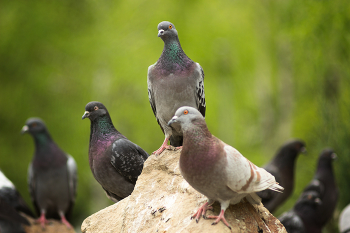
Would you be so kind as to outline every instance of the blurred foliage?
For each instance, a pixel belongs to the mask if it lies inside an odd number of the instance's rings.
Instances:
[[[3,109],[0,113],[0,167],[14,183],[29,203],[30,199],[26,182],[26,172],[34,150],[32,139],[19,133],[27,118],[35,116],[40,117],[45,121],[53,137],[61,148],[75,157],[79,170],[79,186],[73,221],[78,230],[84,218],[111,203],[93,178],[89,168],[87,156],[90,126],[90,122],[80,120],[87,102],[94,100],[102,101],[109,110],[116,128],[133,141],[150,153],[159,147],[164,137],[156,121],[148,102],[146,77],[148,66],[156,62],[163,48],[163,43],[157,36],[157,24],[165,19],[176,24],[182,46],[188,56],[202,65],[205,73],[205,88],[207,104],[206,120],[212,133],[235,147],[256,164],[261,166],[268,162],[281,144],[294,137],[306,140],[309,154],[298,159],[296,170],[296,186],[293,196],[277,211],[276,216],[292,207],[302,190],[313,176],[319,152],[326,147],[333,147],[339,158],[334,164],[337,179],[340,189],[340,197],[335,219],[344,206],[349,203],[350,153],[349,133],[350,129],[350,6],[346,0],[244,1],[219,0],[189,1],[109,1],[80,0],[48,1],[0,1],[0,99]],[[327,232],[334,232],[338,221],[334,220],[327,228]]]

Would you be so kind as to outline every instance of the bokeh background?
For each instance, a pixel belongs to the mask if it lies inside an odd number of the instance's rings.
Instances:
[[[72,221],[77,230],[86,217],[111,204],[98,184],[93,178],[88,165],[88,148],[90,129],[90,120],[81,120],[86,103],[95,99],[106,105],[118,130],[150,153],[160,146],[164,138],[148,102],[147,85],[147,67],[157,61],[163,49],[163,42],[157,36],[157,24],[165,20],[173,22],[178,30],[180,41],[185,52],[193,60],[200,63],[205,73],[205,91],[207,106],[206,120],[212,133],[235,147],[256,164],[261,166],[268,162],[280,145],[293,138],[300,138],[306,141],[309,154],[299,156],[296,168],[296,185],[293,196],[276,212],[276,216],[291,208],[301,192],[313,176],[319,153],[324,147],[333,147],[339,158],[334,164],[340,195],[334,219],[324,232],[336,232],[338,215],[344,206],[350,202],[350,119],[350,5],[347,0],[234,1],[230,0],[176,1],[157,0],[152,2],[139,0],[118,1],[74,0],[52,1],[0,1],[0,168],[17,187],[29,204],[30,200],[27,185],[27,168],[34,152],[33,141],[29,135],[20,136],[20,131],[27,118],[35,116],[43,119],[56,142],[76,159],[79,171],[79,187]]]

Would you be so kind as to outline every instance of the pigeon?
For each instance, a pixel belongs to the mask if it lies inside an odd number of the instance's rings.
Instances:
[[[9,233],[25,233],[25,231],[22,225],[22,224],[26,225],[30,225],[29,221],[24,217],[19,214],[15,208],[2,197],[0,195],[0,232]]]
[[[144,150],[134,143],[129,140],[116,129],[113,124],[109,114],[105,106],[99,102],[91,102],[86,105],[84,114],[82,119],[89,118],[91,122],[90,132],[89,153],[89,164],[94,177],[99,183],[105,191],[108,198],[115,202],[117,202],[128,196],[132,193],[138,177],[142,171],[144,162],[149,156]]]
[[[7,178],[1,170],[0,171],[0,198],[2,198],[4,202],[11,205],[17,212],[21,212],[25,214],[34,218],[35,216],[32,211],[28,206],[21,195],[20,194],[13,183]]]
[[[54,141],[48,131],[44,122],[38,118],[29,118],[23,127],[21,132],[31,134],[34,140],[35,146],[35,150],[33,159],[28,168],[28,177],[29,189],[36,212],[41,217],[37,220],[44,229],[47,222],[47,218],[60,219],[68,228],[72,228],[71,224],[68,221],[70,215],[75,201],[77,182],[77,167],[74,158],[63,151],[59,147]]]
[[[319,193],[314,191],[308,191],[301,194],[301,195],[294,206],[292,210],[289,211],[282,214],[279,218],[280,222],[284,225],[285,228],[288,233],[307,233],[302,219],[300,215],[298,214],[313,214],[316,208],[322,204],[322,202],[320,198]]]
[[[292,140],[294,141],[288,142],[281,147],[271,162],[264,166],[264,169],[270,173],[275,176],[276,180],[280,185],[284,187],[283,193],[279,193],[269,190],[265,190],[257,193],[262,199],[263,204],[271,213],[273,212],[288,199],[293,192],[294,186],[294,179],[295,163],[296,159],[300,153],[305,153],[306,151],[305,143],[300,140]]]
[[[261,200],[256,192],[269,189],[279,192],[283,192],[283,188],[275,180],[274,176],[269,173],[264,169],[256,166],[242,155],[239,151],[212,135],[208,129],[204,118],[198,110],[189,106],[179,107],[174,116],[168,123],[170,125],[179,125],[183,133],[183,147],[180,155],[179,164],[180,171],[185,180],[195,189],[207,197],[208,201],[200,207],[196,213],[192,216],[198,222],[201,214],[205,219],[205,213],[215,201],[219,201],[221,205],[221,211],[219,216],[207,216],[217,220],[212,223],[217,224],[221,219],[225,225],[231,229],[224,216],[224,213],[229,204],[238,204],[244,197],[252,204],[260,204]]]
[[[333,213],[335,209],[337,203],[338,195],[338,189],[336,183],[332,165],[333,160],[337,157],[332,149],[327,148],[322,151],[319,157],[316,172],[311,182],[304,188],[303,193],[312,192],[316,192],[321,200],[323,202],[311,211],[299,211],[298,214],[303,221],[306,232],[311,233],[321,233],[323,228],[329,220],[333,217]]]
[[[341,233],[350,233],[350,204],[346,206],[340,214],[339,221],[339,229]]]
[[[27,219],[20,215],[21,212],[29,216],[34,217],[35,216],[22,197],[12,182],[5,176],[0,169],[0,232],[15,233],[20,233],[25,232],[21,224],[30,225]]]
[[[182,106],[190,106],[199,110],[204,118],[206,107],[204,88],[204,73],[202,67],[197,63],[191,60],[184,52],[180,44],[177,31],[171,22],[164,21],[158,24],[158,35],[164,42],[164,49],[158,61],[154,65],[149,66],[147,80],[149,101],[154,114],[165,136],[165,140],[159,149],[152,153],[158,155],[170,147],[167,144],[170,139],[170,145],[181,148],[183,139],[181,130],[177,127],[169,127],[167,124],[174,114],[177,109]]]

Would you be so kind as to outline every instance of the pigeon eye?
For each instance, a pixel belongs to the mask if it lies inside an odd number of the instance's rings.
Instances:
[[[30,126],[35,127],[37,126],[37,123],[31,123],[33,124]]]
[[[99,109],[96,105],[94,108],[94,110],[98,110]]]
[[[173,26],[171,24],[167,27],[170,29],[172,29]]]
[[[188,114],[188,110],[184,110],[183,114],[184,113],[186,116]]]

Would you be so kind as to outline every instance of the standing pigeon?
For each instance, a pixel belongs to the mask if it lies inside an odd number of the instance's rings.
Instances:
[[[196,190],[208,197],[208,201],[203,205],[199,209],[191,218],[195,217],[198,223],[201,213],[204,219],[205,213],[215,201],[219,201],[221,205],[221,211],[219,216],[208,216],[208,218],[214,218],[217,220],[212,224],[216,224],[221,220],[230,228],[224,216],[224,212],[229,205],[238,203],[245,197],[252,204],[259,204],[262,200],[257,196],[256,192],[269,189],[280,192],[284,189],[276,183],[275,178],[264,169],[256,166],[243,156],[234,148],[212,135],[208,129],[204,118],[198,110],[194,108],[185,106],[178,109],[174,117],[169,121],[168,125],[179,125],[183,132],[184,140],[179,162],[180,171],[185,180]]]
[[[75,201],[77,180],[77,169],[75,161],[72,157],[61,150],[51,137],[43,121],[38,118],[29,118],[26,122],[22,129],[22,133],[29,132],[33,137],[35,145],[35,150],[33,160],[29,166],[28,173],[29,188],[33,203],[37,212],[40,217],[38,221],[42,226],[44,228],[47,222],[46,218],[60,219],[69,228],[73,228],[67,220],[72,210]]]
[[[91,102],[86,105],[84,114],[82,119],[89,118],[91,122],[91,127],[89,147],[89,160],[90,168],[95,178],[100,184],[105,191],[107,195],[112,201],[117,202],[131,194],[138,178],[142,171],[144,162],[149,156],[144,150],[134,143],[129,140],[123,135],[115,129],[109,114],[106,108],[102,103],[96,102]]]
[[[306,153],[305,143],[300,140],[294,140],[287,143],[282,146],[277,153],[270,163],[264,166],[265,170],[275,176],[276,180],[280,185],[284,187],[283,193],[279,193],[269,190],[265,190],[257,193],[262,199],[263,204],[271,213],[275,211],[277,207],[278,207],[286,201],[292,193],[294,188],[294,179],[295,163],[296,159],[300,153]]]
[[[165,149],[170,147],[166,144],[170,138],[170,145],[177,147],[182,146],[183,139],[181,130],[177,127],[170,127],[166,124],[172,117],[177,109],[182,106],[190,106],[199,110],[204,118],[206,107],[204,89],[204,73],[202,67],[197,63],[191,60],[184,52],[180,44],[177,31],[172,23],[165,21],[158,24],[158,35],[164,42],[164,48],[162,53],[157,62],[149,67],[147,80],[149,101],[154,114],[165,136],[165,140],[159,149],[154,152],[157,156]]]
[[[341,213],[339,219],[339,231],[342,233],[350,233],[350,204],[346,206]]]
[[[323,203],[322,202],[319,196],[319,193],[314,191],[309,191],[301,194],[300,198],[297,201],[292,210],[282,214],[279,218],[280,222],[283,224],[286,229],[288,233],[307,233],[302,219],[299,214],[307,214],[312,215],[317,207],[321,205]]]
[[[323,202],[311,211],[299,211],[298,214],[302,220],[305,226],[306,232],[311,233],[321,233],[323,228],[326,224],[332,217],[335,209],[338,197],[338,189],[335,181],[335,177],[333,171],[332,164],[333,160],[337,157],[332,149],[324,149],[321,153],[319,157],[318,162],[316,173],[313,179],[303,191],[304,193],[311,192],[316,192],[321,200]]]
[[[7,233],[25,233],[25,231],[22,225],[22,224],[26,225],[30,225],[29,221],[24,217],[20,215],[14,207],[3,198],[0,195],[0,232]]]
[[[34,217],[36,217],[35,216],[22,197],[12,182],[5,176],[1,170],[0,171],[0,198],[1,198],[6,202],[12,206],[17,212],[21,212],[24,213],[29,216]]]

